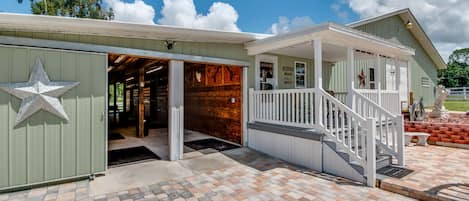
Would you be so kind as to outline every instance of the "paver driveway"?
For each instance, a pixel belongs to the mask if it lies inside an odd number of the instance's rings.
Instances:
[[[431,145],[426,147],[422,146],[411,146],[405,148],[406,163],[406,167],[414,172],[400,179],[394,178],[386,178],[382,180],[382,188],[390,190],[415,197],[419,199],[432,200],[469,200],[469,150],[465,149],[436,146]]]
[[[397,194],[384,191],[377,188],[369,188],[348,180],[296,167],[279,160],[271,158],[246,148],[233,150],[222,153],[230,159],[236,162],[232,166],[206,172],[197,173],[188,177],[161,182],[127,190],[89,197],[90,184],[86,181],[72,183],[3,195],[0,195],[0,200],[67,200],[111,200],[115,201],[124,200],[219,200],[227,201],[232,200],[413,200]]]

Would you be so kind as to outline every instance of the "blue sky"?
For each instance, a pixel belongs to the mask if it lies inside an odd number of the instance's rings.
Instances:
[[[196,28],[265,33],[282,33],[308,26],[325,22],[333,22],[344,24],[364,18],[373,17],[402,8],[410,8],[445,60],[454,49],[469,47],[469,19],[466,14],[469,9],[469,0],[440,1],[430,0],[294,0],[161,0],[103,0],[116,9],[116,20],[148,24],[160,24]],[[18,4],[16,0],[2,0],[0,11],[18,13],[30,13],[29,0],[24,0],[24,4]],[[208,11],[212,8],[213,12]]]
[[[262,0],[195,0],[194,2],[196,6],[197,13],[206,14],[213,2],[224,2],[233,6],[239,14],[239,18],[237,24],[242,31],[263,33],[268,31],[268,30],[273,23],[278,22],[279,16],[285,16],[291,19],[300,16],[308,16],[312,19],[314,23],[329,22],[345,23],[360,19],[353,11],[347,6],[342,6],[340,10],[348,16],[344,18],[339,17],[331,5],[336,4],[340,1],[334,0],[292,0],[284,1]],[[2,4],[0,11],[4,12],[25,13],[30,13],[30,7],[29,0],[24,0],[23,4],[18,4],[16,0],[5,0]],[[162,0],[144,0],[144,2],[154,7],[156,11],[155,22],[161,17],[161,9],[163,5]],[[126,2],[134,2],[134,0],[123,0]]]

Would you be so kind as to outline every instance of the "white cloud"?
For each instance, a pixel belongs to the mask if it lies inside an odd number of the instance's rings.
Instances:
[[[347,13],[342,7],[348,3],[343,0],[340,0],[335,3],[334,3],[330,6],[333,12],[336,13],[336,14],[341,21],[348,21],[349,17],[348,11]]]
[[[157,21],[159,24],[168,25],[181,26],[191,28],[216,29],[217,30],[232,31],[239,32],[240,30],[237,25],[238,15],[237,11],[229,4],[220,2],[214,2],[210,8],[208,13],[205,15],[197,13],[193,0],[163,0],[163,7],[161,13],[163,17]]]
[[[287,17],[283,16],[279,16],[279,21],[271,25],[269,32],[273,34],[279,34],[286,33],[288,32],[297,30],[305,27],[313,25],[313,21],[310,17],[306,16],[302,17],[295,17],[291,20]]]
[[[120,0],[105,0],[109,7],[110,7],[114,10],[115,20],[145,24],[155,24],[153,20],[155,16],[155,12],[154,8],[150,5],[146,4],[143,0],[136,0],[132,3],[127,3]]]
[[[465,0],[382,0],[378,1],[374,0],[349,0],[349,5],[351,9],[357,13],[363,18],[371,17],[375,16],[398,9],[405,8],[410,8],[424,28],[445,60],[446,60],[453,50],[462,47],[469,47],[469,17],[468,13],[469,7],[469,1]]]

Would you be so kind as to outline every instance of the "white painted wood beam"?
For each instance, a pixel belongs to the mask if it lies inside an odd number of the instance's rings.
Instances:
[[[376,72],[375,74],[376,84],[378,95],[378,105],[380,105],[381,107],[382,101],[382,91],[381,78],[382,68],[381,64],[380,55],[378,54],[376,54]],[[377,77],[376,75],[377,73]]]
[[[169,76],[168,80],[169,84],[169,89],[168,108],[169,106],[168,119],[169,157],[171,161],[183,159],[183,152],[184,130],[184,61],[172,60],[169,63]]]
[[[348,92],[347,96],[346,105],[353,109],[353,93],[355,86],[355,80],[354,76],[355,72],[355,67],[354,63],[355,63],[354,53],[354,49],[351,47],[347,47],[347,57],[346,74],[347,92]]]

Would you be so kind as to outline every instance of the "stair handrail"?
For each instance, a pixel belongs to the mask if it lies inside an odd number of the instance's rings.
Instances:
[[[404,129],[403,116],[394,114],[390,112],[372,100],[362,94],[358,91],[352,89],[352,109],[361,115],[366,117],[370,116],[370,110],[371,112],[371,116],[377,120],[376,137],[377,145],[389,154],[394,155],[397,159],[399,165],[404,166]],[[363,111],[365,107],[367,112]],[[359,108],[360,104],[362,107]],[[391,136],[388,134],[391,133]]]
[[[328,110],[328,115],[324,115],[327,113],[319,113],[324,116],[318,122],[325,132],[326,134],[331,135],[331,139],[338,145],[346,149],[347,154],[354,160],[360,163],[360,165],[364,168],[368,186],[374,186],[376,177],[376,149],[375,144],[376,126],[376,119],[369,117],[366,118],[356,112],[322,89],[316,89],[317,93],[326,99],[320,99],[322,108]],[[339,136],[337,128],[339,115],[342,111],[342,121],[342,136]],[[348,123],[348,146],[345,142],[345,129],[347,129],[344,125],[344,119],[346,113],[347,115]],[[359,154],[359,137],[360,139],[360,144],[364,153]],[[354,131],[354,142],[350,141],[352,140],[352,128]],[[365,133],[360,136],[358,135],[360,131]],[[336,106],[336,110],[332,109]],[[335,115],[335,119],[331,116]],[[334,126],[336,126],[336,130],[334,130]],[[351,146],[352,142],[355,146]]]

